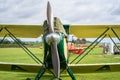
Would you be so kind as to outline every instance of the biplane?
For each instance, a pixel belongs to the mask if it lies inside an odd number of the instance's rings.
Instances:
[[[77,80],[76,79],[73,73],[76,71],[76,72],[84,71],[88,72],[97,71],[100,69],[105,68],[109,68],[114,71],[116,70],[120,70],[119,65],[120,67],[120,64],[119,63],[113,64],[109,63],[105,64],[85,65],[77,65],[77,63],[83,59],[98,43],[106,37],[109,37],[114,43],[117,46],[113,39],[111,38],[116,37],[120,42],[120,35],[117,34],[120,34],[120,25],[63,25],[60,20],[56,17],[53,18],[50,3],[48,0],[47,7],[47,20],[45,20],[44,25],[18,25],[0,24],[0,37],[3,37],[3,41],[4,40],[6,36],[10,36],[18,45],[22,47],[25,52],[37,63],[39,64],[37,65],[18,64],[12,63],[0,63],[0,70],[8,70],[12,71],[16,70],[16,68],[21,70],[23,71],[34,72],[38,72],[37,77],[36,75],[35,80],[39,80],[42,77],[46,70],[48,70],[54,76],[53,79],[56,78],[60,80],[60,75],[65,69],[73,80]],[[68,59],[67,40],[67,35],[69,35],[71,33],[81,38],[96,38],[96,40],[87,47],[83,52],[83,54],[78,55],[75,59],[68,63]],[[39,35],[43,34],[44,48],[44,60],[42,61],[36,56],[25,46],[18,40],[17,41],[17,37],[28,38],[35,38],[41,36]],[[92,47],[90,50],[89,48],[92,46]],[[88,67],[90,68],[92,69],[88,69]],[[78,33],[79,31],[79,35]],[[79,71],[78,70],[79,68]]]

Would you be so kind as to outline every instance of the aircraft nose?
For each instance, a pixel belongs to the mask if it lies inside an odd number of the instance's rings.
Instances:
[[[50,43],[55,41],[56,43],[57,41],[57,45],[60,41],[60,36],[56,33],[51,33],[46,36],[46,41],[50,46]]]

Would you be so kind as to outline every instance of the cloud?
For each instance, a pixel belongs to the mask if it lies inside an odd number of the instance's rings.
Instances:
[[[109,23],[115,23],[110,21],[114,20],[113,19],[115,20],[117,16],[113,16],[111,13],[111,12],[114,8],[115,4],[114,5],[113,3],[108,1],[107,3],[103,3],[102,0],[100,3],[100,0],[98,2],[98,0],[94,2],[93,1],[89,2],[90,1],[86,2],[83,2],[85,3],[81,2],[81,5],[77,5],[75,9],[74,8],[70,11],[72,12],[68,14],[70,15],[68,18],[69,22],[72,22],[78,24],[80,23],[83,24],[81,23],[86,24],[93,24],[104,23],[102,24]],[[118,4],[116,4],[116,5],[120,5]]]
[[[43,11],[44,4],[41,3],[44,1],[36,0],[2,0],[2,2],[0,4],[1,5],[0,8],[0,13],[1,11],[0,16],[0,23],[24,23],[28,24],[26,23],[30,24],[35,23],[39,23],[41,19],[40,18],[42,13],[43,16],[43,13],[44,9]]]
[[[53,12],[54,14],[52,15],[59,17],[62,21],[62,23],[67,24],[114,24],[115,23],[119,24],[120,19],[119,14],[120,16],[120,5],[119,7],[120,1],[118,0],[60,0],[54,1],[56,0],[50,0],[52,7]],[[0,23],[10,23],[15,24],[13,23],[24,24],[42,24],[42,23],[46,17],[46,1],[48,0],[0,0]]]

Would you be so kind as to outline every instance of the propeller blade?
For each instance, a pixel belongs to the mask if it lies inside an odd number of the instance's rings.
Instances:
[[[51,33],[55,32],[54,31],[53,25],[54,27],[53,23],[54,23],[52,12],[51,6],[49,0],[47,3],[47,21],[49,28],[49,32]]]
[[[51,48],[52,58],[52,62],[55,73],[55,77],[59,78],[60,74],[60,63],[58,51],[57,47],[57,43],[56,42],[52,42],[51,44]]]
[[[53,40],[50,45],[51,45],[51,49],[52,59],[52,63],[55,74],[55,77],[58,78],[59,78],[60,74],[60,63],[58,51],[57,46],[57,42],[54,40]],[[50,33],[54,33],[54,27],[53,29],[54,25],[53,26],[54,23],[52,13],[50,2],[48,0],[47,7],[47,20],[48,26],[49,30],[48,28],[49,32]]]

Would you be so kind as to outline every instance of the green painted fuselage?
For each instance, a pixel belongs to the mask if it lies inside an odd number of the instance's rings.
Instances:
[[[65,56],[65,53],[66,55],[64,48],[65,50],[64,46],[65,48],[66,41],[63,39],[65,39],[65,35],[64,34],[60,32],[56,32],[60,37],[60,41],[57,45],[59,55],[60,63],[60,67],[61,69],[65,69],[67,65],[67,60]],[[46,35],[47,35],[46,33],[43,37],[44,43],[44,63],[46,67],[46,68],[50,69],[53,68],[52,63],[52,57],[51,48],[49,44],[47,43],[45,39],[46,39]]]

